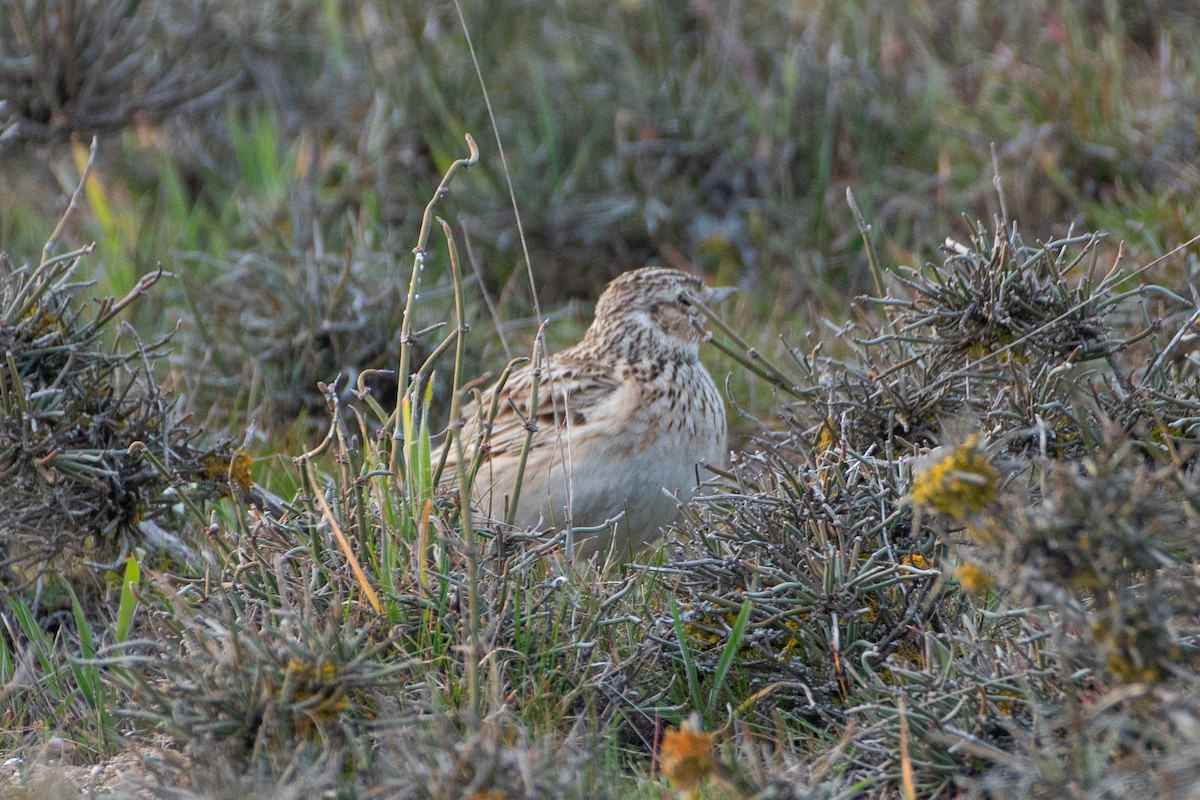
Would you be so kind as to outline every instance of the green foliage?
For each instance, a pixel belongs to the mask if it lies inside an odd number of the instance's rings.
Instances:
[[[128,640],[136,611],[138,606],[137,593],[141,577],[141,569],[137,558],[131,555],[126,560],[126,566],[121,585],[120,598],[116,616],[116,627],[114,633],[114,642],[119,645],[124,643]]]

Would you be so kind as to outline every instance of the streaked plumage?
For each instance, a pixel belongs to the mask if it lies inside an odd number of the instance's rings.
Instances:
[[[594,320],[581,343],[547,358],[538,381],[537,428],[528,457],[514,524],[521,529],[597,527],[625,511],[614,538],[611,531],[575,534],[577,558],[589,558],[611,550],[616,558],[629,558],[656,539],[678,513],[678,500],[686,500],[695,492],[701,464],[723,465],[726,458],[726,419],[724,403],[712,379],[697,357],[705,318],[695,301],[712,306],[733,290],[708,288],[697,278],[673,269],[645,268],[623,274],[612,281],[599,299]],[[502,518],[514,484],[527,427],[520,414],[527,414],[534,380],[532,364],[513,372],[504,388],[475,489],[480,511],[496,519]],[[494,388],[464,411],[463,443],[471,447],[477,439],[479,408],[491,408]]]

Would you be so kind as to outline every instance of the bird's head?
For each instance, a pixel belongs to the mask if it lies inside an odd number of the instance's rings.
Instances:
[[[731,287],[712,288],[707,286],[697,277],[669,268],[648,267],[624,273],[613,280],[603,292],[597,304],[595,319],[588,333],[588,339],[601,340],[614,355],[628,356],[626,345],[635,348],[634,352],[663,349],[695,354],[704,335],[706,317],[699,304],[713,308],[737,290]]]

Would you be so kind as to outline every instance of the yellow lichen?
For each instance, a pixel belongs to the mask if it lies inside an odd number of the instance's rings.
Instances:
[[[326,661],[315,667],[304,664],[292,658],[287,665],[287,672],[304,680],[323,684],[331,682],[337,675],[338,669],[334,663]]]
[[[987,453],[978,445],[978,436],[973,435],[954,448],[940,448],[934,451],[934,457],[928,465],[915,476],[910,497],[918,505],[932,508],[960,521],[969,515],[981,511],[994,501],[997,495],[1000,475],[988,460]]]
[[[727,612],[722,615],[714,613],[699,613],[693,615],[694,622],[685,623],[683,629],[686,637],[699,649],[707,649],[717,644],[724,638],[722,629],[726,630],[732,627],[736,621],[736,615],[731,612]],[[685,603],[685,608],[691,607]]]
[[[252,469],[253,465],[253,459],[245,450],[238,448],[234,453],[231,459],[229,471],[230,480],[240,491],[247,492],[253,487]]]
[[[961,586],[969,592],[979,594],[991,588],[994,583],[994,576],[974,564],[964,563],[957,568],[955,575]]]
[[[1162,678],[1161,672],[1155,664],[1138,664],[1126,655],[1119,653],[1112,653],[1107,657],[1106,666],[1109,671],[1125,683],[1158,683]]]
[[[253,487],[253,479],[252,475],[253,459],[245,450],[238,448],[228,459],[215,454],[207,457],[204,462],[203,476],[206,480],[215,481],[225,480],[241,492],[249,492]]]
[[[790,636],[777,656],[778,660],[785,660],[790,657],[791,653],[800,645],[800,640],[795,636]],[[788,619],[783,622],[784,627],[793,633],[798,634],[800,630],[800,626],[798,622],[792,619]]]
[[[837,422],[831,418],[826,418],[822,423],[816,439],[816,451],[822,453],[827,451],[833,447],[837,440],[839,432],[839,427]]]
[[[343,688],[334,682],[339,672],[338,666],[330,661],[324,661],[314,666],[292,659],[286,665],[286,673],[294,680],[291,698],[295,703],[303,706],[303,713],[296,718],[294,724],[294,734],[299,737],[306,737],[313,733],[316,726],[338,718],[350,708],[350,702]]]

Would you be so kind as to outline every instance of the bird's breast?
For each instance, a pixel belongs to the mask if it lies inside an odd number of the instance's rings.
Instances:
[[[609,458],[627,458],[648,453],[671,464],[684,463],[690,469],[699,461],[718,463],[723,461],[726,438],[726,420],[723,401],[715,384],[703,366],[697,362],[692,365],[668,365],[647,376],[632,370],[607,410],[608,424],[603,427],[613,435],[598,445]]]

